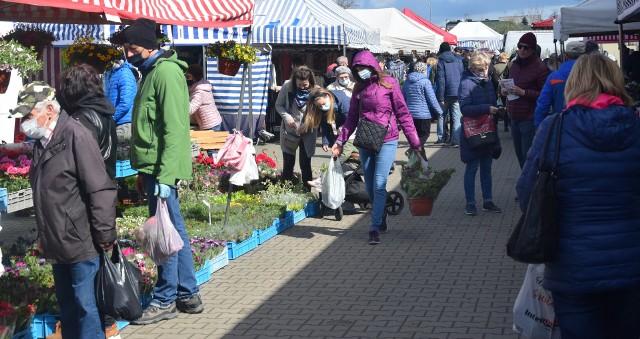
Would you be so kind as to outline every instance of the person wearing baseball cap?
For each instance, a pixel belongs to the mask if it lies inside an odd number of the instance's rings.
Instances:
[[[107,174],[97,141],[87,128],[66,113],[55,98],[56,90],[44,82],[36,81],[26,85],[19,91],[18,104],[11,112],[13,118],[22,118],[21,130],[30,138],[35,140],[29,178],[32,191],[37,234],[38,249],[45,260],[51,263],[64,338],[106,338],[101,316],[96,304],[95,277],[100,265],[99,250],[108,248],[116,241],[115,218],[116,185]]]
[[[505,95],[509,94],[507,102],[508,111],[511,121],[511,132],[516,153],[520,168],[522,168],[528,151],[532,144],[535,133],[534,122],[534,113],[537,100],[548,76],[551,71],[544,63],[536,53],[537,41],[535,34],[528,32],[520,37],[517,47],[517,56],[511,65],[509,71],[509,78],[513,80],[514,86],[509,88],[501,88],[501,94]]]
[[[153,20],[138,18],[125,30],[123,46],[127,60],[139,70],[142,75],[132,113],[131,142],[130,154],[132,167],[138,171],[138,187],[144,187],[151,216],[155,215],[159,198],[166,203],[170,217],[184,244],[182,248],[158,268],[158,281],[154,288],[152,301],[140,318],[132,321],[133,325],[144,325],[175,318],[179,312],[188,313],[201,313],[204,309],[196,282],[190,244],[183,218],[180,213],[180,205],[175,184],[180,180],[190,180],[192,176],[189,115],[190,110],[189,95],[185,74],[188,69],[188,64],[178,58],[175,50],[160,50],[156,41],[156,24]]]
[[[565,47],[566,61],[562,63],[558,69],[550,74],[546,80],[536,104],[534,115],[534,126],[536,130],[548,115],[562,112],[566,106],[564,93],[565,85],[573,66],[578,58],[586,52],[586,46],[585,42],[579,41],[571,41]]]

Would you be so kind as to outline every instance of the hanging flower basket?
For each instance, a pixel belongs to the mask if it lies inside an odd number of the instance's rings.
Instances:
[[[220,57],[218,60],[218,64],[217,65],[219,73],[229,76],[235,76],[238,72],[241,65],[241,63],[239,62]]]
[[[0,70],[0,94],[4,94],[6,92],[9,85],[11,76],[11,72],[10,70],[8,71]]]

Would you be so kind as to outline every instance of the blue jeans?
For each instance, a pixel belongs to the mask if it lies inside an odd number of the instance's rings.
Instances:
[[[195,273],[189,238],[186,231],[186,226],[183,218],[180,213],[180,206],[176,188],[172,186],[170,195],[166,200],[171,220],[183,241],[184,245],[180,251],[172,256],[162,265],[158,266],[158,278],[153,291],[154,295],[151,304],[162,308],[166,308],[177,299],[184,299],[198,293],[199,289],[196,283]],[[151,175],[143,174],[144,183],[147,195],[150,217],[156,214],[157,197],[153,195],[157,178]]]
[[[436,131],[437,139],[438,141],[442,142],[446,141],[447,137],[445,133],[445,131],[446,127],[449,122],[450,118],[450,116],[448,112],[443,110],[443,115],[438,118],[437,125],[437,133]],[[449,131],[450,135],[451,131]]]
[[[640,306],[640,288],[635,288],[583,294],[575,294],[552,291],[555,314],[559,323],[562,339],[636,339],[640,337]]]
[[[100,264],[99,257],[72,264],[54,264],[52,267],[55,285],[56,295],[60,309],[63,335],[65,339],[88,338],[105,339],[105,334],[102,317],[96,305],[95,286],[95,277]]]
[[[483,201],[486,202],[492,201],[492,176],[491,172],[492,158],[492,154],[485,154],[480,157],[466,164],[464,176],[464,184],[465,196],[467,205],[476,203],[475,198],[475,178],[479,166],[480,168],[480,182],[482,191]]]
[[[372,207],[372,223],[370,227],[370,231],[378,231],[380,225],[385,211],[387,194],[386,186],[388,175],[395,158],[396,148],[397,150],[398,140],[384,142],[379,153],[375,153],[361,148],[359,148],[360,160],[362,165],[365,184]]]
[[[460,105],[457,97],[446,97],[444,106],[443,111],[445,115],[450,114],[451,118],[452,126],[450,133],[451,139],[451,144],[459,144],[460,140],[461,124],[461,114]]]
[[[520,167],[521,168],[523,167],[528,151],[532,144],[535,134],[535,130],[533,122],[528,120],[522,121],[517,121],[511,120],[511,132],[513,139],[514,146]]]

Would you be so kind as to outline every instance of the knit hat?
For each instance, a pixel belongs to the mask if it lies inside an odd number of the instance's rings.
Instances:
[[[335,74],[338,75],[345,73],[348,73],[350,76],[352,73],[349,67],[345,66],[340,66],[335,69]]]
[[[537,44],[537,39],[534,33],[528,32],[521,36],[521,37],[518,42],[518,44],[524,44],[530,47],[531,48],[535,48]]]
[[[55,100],[55,89],[42,81],[34,81],[22,87],[18,94],[18,102],[15,108],[9,110],[10,114],[9,118],[21,118],[29,115],[29,114],[38,103],[45,101],[50,101]]]
[[[146,49],[158,49],[158,45],[156,37],[156,23],[155,21],[143,18],[139,18],[134,21],[124,32],[124,42],[132,45],[136,45],[142,47]]]
[[[451,51],[451,48],[449,43],[447,42],[442,42],[440,45],[439,49],[438,54],[448,51]]]
[[[426,64],[421,62],[417,62],[414,66],[414,72],[423,73],[421,74],[426,74],[427,70],[427,66]]]
[[[586,45],[584,42],[580,41],[571,41],[566,45],[565,50],[568,56],[572,58],[576,58],[581,55],[585,53]]]

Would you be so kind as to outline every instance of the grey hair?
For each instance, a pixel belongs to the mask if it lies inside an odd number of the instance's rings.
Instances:
[[[348,65],[348,60],[346,56],[341,56],[336,59],[336,64],[339,66],[344,65],[344,66]]]
[[[428,69],[427,64],[421,62],[417,62],[414,66],[414,71],[419,73],[426,74]]]
[[[37,103],[34,107],[36,109],[40,112],[45,108],[47,104],[51,104],[54,108],[54,111],[59,114],[61,110],[61,107],[57,100],[53,99],[55,100],[45,100]]]

